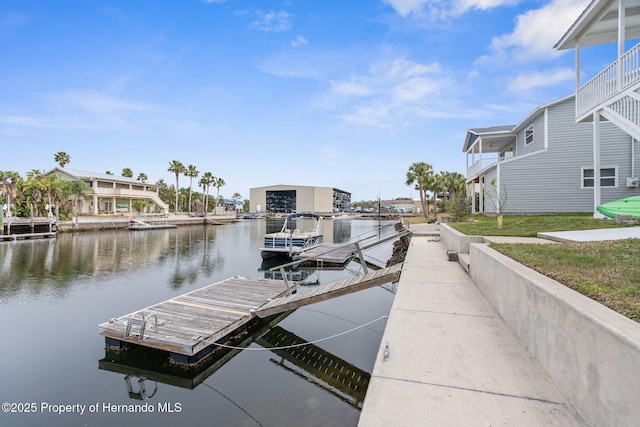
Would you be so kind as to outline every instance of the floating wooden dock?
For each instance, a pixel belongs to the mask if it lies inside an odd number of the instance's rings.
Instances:
[[[56,232],[44,232],[42,233],[24,233],[20,234],[0,235],[0,241],[7,241],[28,240],[37,239],[54,238],[58,235]]]
[[[224,341],[247,327],[257,317],[251,312],[271,299],[286,295],[294,289],[288,289],[284,281],[238,277],[234,277],[179,296],[124,316],[112,319],[99,325],[99,331],[106,339],[107,348],[125,349],[133,344],[168,351],[173,362],[184,364],[195,364],[212,351],[213,344],[219,340]]]
[[[199,289],[109,321],[99,325],[99,333],[105,337],[106,347],[110,349],[125,350],[133,345],[138,345],[168,351],[172,362],[185,365],[196,364],[217,348],[216,343],[223,343],[243,330],[264,318],[310,304],[382,284],[399,280],[401,265],[391,267],[318,287],[304,294],[293,294],[298,284],[291,285],[285,280],[256,279],[235,277]]]
[[[289,315],[291,313],[284,313],[261,322],[230,342],[234,348],[222,348],[204,358],[201,363],[193,366],[185,366],[166,363],[167,357],[166,352],[141,346],[134,347],[128,351],[115,351],[108,348],[105,349],[105,357],[99,361],[99,369],[106,370],[126,375],[125,380],[130,397],[146,399],[150,397],[145,395],[144,381],[149,380],[183,388],[191,389],[195,388],[237,355],[241,353],[241,349],[247,347]],[[138,378],[133,383],[138,383],[138,391],[132,390],[132,379]]]

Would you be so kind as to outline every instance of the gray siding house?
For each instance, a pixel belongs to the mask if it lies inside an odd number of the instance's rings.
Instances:
[[[640,51],[640,44],[637,40],[640,36],[640,21],[638,17],[640,0],[592,0],[554,47],[558,50],[575,50],[576,68],[576,107],[574,115],[575,121],[579,123],[592,123],[593,130],[590,142],[594,158],[595,184],[593,195],[594,216],[601,216],[594,208],[608,200],[605,194],[606,189],[599,186],[601,181],[599,173],[609,161],[602,145],[605,135],[604,122],[611,123],[636,139],[640,140]],[[581,85],[582,75],[587,75],[594,68],[592,64],[583,71],[581,64],[582,48],[605,44],[616,59],[588,81]]]
[[[471,199],[473,213],[482,212],[494,215],[499,209],[501,200],[503,214],[594,212],[594,180],[593,123],[575,122],[575,96],[571,95],[539,107],[517,125],[468,130],[463,148],[467,158],[467,176],[468,194],[479,194]],[[633,196],[640,195],[637,176],[640,171],[640,145],[628,134],[610,122],[602,122],[600,126],[600,186],[602,203]]]

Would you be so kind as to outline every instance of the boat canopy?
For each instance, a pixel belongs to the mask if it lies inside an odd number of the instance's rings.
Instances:
[[[316,220],[319,223],[322,218],[321,216],[315,214],[309,213],[298,213],[287,216],[283,225],[281,232],[285,232],[286,231],[288,222],[299,218],[312,218]]]

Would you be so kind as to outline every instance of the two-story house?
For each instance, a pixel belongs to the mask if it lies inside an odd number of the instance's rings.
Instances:
[[[85,195],[86,201],[81,204],[81,212],[93,214],[120,213],[126,212],[130,213],[134,211],[132,205],[134,200],[141,200],[149,202],[148,213],[168,214],[168,206],[159,198],[157,185],[145,183],[130,178],[114,175],[90,172],[56,167],[46,174],[54,174],[60,179],[70,181],[80,180],[85,182],[90,191]]]
[[[574,116],[576,123],[591,123],[592,133],[589,141],[584,141],[584,151],[591,147],[595,186],[592,193],[593,199],[594,214],[599,215],[594,208],[600,204],[609,201],[603,179],[607,177],[607,167],[610,161],[607,157],[604,139],[607,122],[624,131],[631,138],[640,139],[640,44],[626,42],[640,37],[640,0],[593,0],[554,47],[558,50],[575,49],[576,75],[576,106]],[[609,44],[617,48],[613,56],[617,59],[585,84],[581,86],[581,57],[584,47]],[[631,180],[630,185],[637,185],[637,180]],[[623,180],[619,185],[624,187],[627,182]],[[590,50],[584,49],[585,58]],[[635,174],[625,175],[635,179]],[[632,150],[631,157],[636,155]],[[632,157],[631,162],[636,163]]]
[[[502,200],[502,213],[513,214],[594,212],[594,187],[601,188],[603,202],[615,200],[640,194],[635,178],[640,164],[640,147],[631,136],[610,122],[600,123],[600,172],[598,177],[594,171],[593,153],[590,142],[594,138],[591,124],[575,120],[575,96],[571,95],[538,107],[517,125],[468,130],[463,148],[467,158],[467,174],[468,194],[478,194],[472,200],[472,212],[496,213]]]

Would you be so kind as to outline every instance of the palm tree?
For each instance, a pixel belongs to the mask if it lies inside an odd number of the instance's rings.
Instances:
[[[39,216],[38,204],[42,201],[42,195],[45,190],[44,183],[44,177],[42,173],[39,169],[33,169],[27,173],[27,180],[23,188],[30,208],[30,215],[32,219],[34,216]]]
[[[86,200],[86,193],[89,189],[84,181],[78,180],[70,181],[68,189],[69,195],[73,197],[73,209],[74,215],[76,218],[75,226],[78,222],[78,212],[79,200]]]
[[[216,179],[211,172],[205,172],[200,179],[199,183],[203,188],[203,192],[205,195],[205,217],[208,212],[209,190],[210,186],[213,184]]]
[[[44,177],[43,181],[43,188],[47,197],[47,203],[50,209],[47,209],[48,213],[51,211],[51,207],[55,207],[55,214],[56,220],[58,217],[58,202],[60,199],[60,193],[62,192],[63,182],[55,174],[51,174]]]
[[[63,169],[66,164],[70,163],[70,156],[66,152],[60,151],[54,155],[54,159],[60,166]]]
[[[449,207],[448,211],[450,211],[451,206],[458,193],[462,193],[462,197],[465,197],[466,182],[466,178],[461,174],[457,172],[441,172],[442,179],[443,189],[447,194],[449,202]]]
[[[428,176],[426,184],[428,188],[432,191],[433,198],[434,214],[437,218],[437,194],[444,189],[443,177],[439,174],[433,174]]]
[[[236,209],[237,203],[238,200],[242,198],[242,196],[238,193],[237,192],[232,195],[232,199],[234,200],[234,209]]]
[[[175,173],[176,181],[175,207],[175,214],[177,214],[178,210],[179,183],[179,175],[184,173],[185,169],[184,165],[180,162],[176,160],[172,160],[174,161],[169,162],[169,166],[168,171]]]
[[[220,188],[226,184],[223,178],[214,178],[213,184],[217,189],[217,193],[216,198],[217,202],[219,202],[220,196],[219,197]]]
[[[132,206],[136,211],[139,217],[140,213],[144,213],[146,208],[149,206],[149,201],[137,199],[132,202]]]
[[[133,177],[133,171],[129,168],[123,168],[122,171],[122,175],[120,176],[131,178]]]
[[[198,172],[197,167],[191,164],[187,166],[186,170],[185,175],[190,178],[189,190],[188,205],[188,211],[189,215],[191,214],[192,196],[192,183],[193,179],[197,177],[199,174],[199,170]]]
[[[20,176],[17,172],[9,171],[0,171],[0,184],[1,182],[0,193],[6,198],[6,202],[7,210],[6,214],[8,218],[11,216],[11,212],[12,200],[16,199],[18,185],[21,180]]]
[[[429,178],[433,173],[433,169],[430,164],[423,162],[414,162],[409,168],[406,174],[406,185],[411,185],[415,183],[415,187],[419,192],[421,203],[425,218],[428,219],[429,215],[428,205],[426,203],[426,197],[427,185]]]
[[[148,176],[144,173],[140,172],[137,178],[137,180],[142,182],[144,184],[148,180]]]

